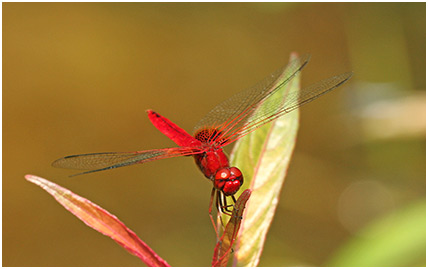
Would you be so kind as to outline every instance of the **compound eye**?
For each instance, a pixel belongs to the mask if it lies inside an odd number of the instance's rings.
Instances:
[[[235,167],[231,167],[230,170],[231,175],[234,176],[239,179],[240,178],[242,177],[242,173],[239,169]]]
[[[230,175],[231,177],[231,172],[230,170],[226,168],[223,168],[217,171],[215,176],[215,180],[225,180],[229,179]]]
[[[227,168],[223,168],[218,170],[215,175],[214,184],[215,188],[222,191],[224,195],[229,196],[229,195],[233,195],[238,191],[240,187],[243,183],[243,177],[242,173],[238,168],[234,167],[231,167]]]

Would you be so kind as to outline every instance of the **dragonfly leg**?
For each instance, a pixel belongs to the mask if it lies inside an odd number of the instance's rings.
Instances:
[[[218,204],[218,191],[214,188],[213,187],[211,194],[211,196],[209,206],[209,213],[210,219],[214,228],[216,235],[217,241],[221,240],[220,239],[218,231],[216,224],[214,220],[212,209],[213,205],[214,197],[215,195],[216,203],[215,201],[216,211],[217,217],[220,217],[219,213]]]
[[[233,211],[228,208],[231,206],[233,205],[229,205],[227,201],[227,198],[224,194],[223,197],[223,203],[222,210],[223,208],[223,213],[230,215],[230,213]]]
[[[233,201],[233,204],[228,204],[227,199],[227,198],[222,192],[223,200],[224,201],[220,201],[220,204],[221,212],[227,215],[231,216],[231,214],[233,211],[233,209],[229,209],[229,208],[234,206],[235,203],[236,205],[236,198],[232,195],[231,197]]]
[[[225,227],[221,214],[224,214],[229,216],[232,217],[233,209],[233,207],[236,202],[236,198],[233,196],[231,196],[233,203],[229,204],[227,200],[227,196],[224,195],[221,191],[214,188],[213,187],[211,194],[211,196],[209,206],[209,211],[210,219],[214,228],[218,241],[219,239],[219,231],[220,227]],[[214,216],[213,208],[215,205],[217,216]],[[217,221],[217,225],[215,220],[214,219],[220,219],[220,222]]]
[[[222,196],[224,197],[223,193],[221,191],[217,190],[217,194],[216,205],[218,213],[218,217],[220,220],[221,225],[224,229],[225,226],[223,222],[223,219],[220,213],[226,214],[227,215],[231,215],[226,212],[224,212],[224,207],[222,201]]]

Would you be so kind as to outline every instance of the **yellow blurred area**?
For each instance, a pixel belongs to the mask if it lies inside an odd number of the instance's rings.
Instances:
[[[67,155],[96,152],[131,151],[175,146],[151,125],[145,113],[145,109],[153,109],[190,132],[199,119],[214,106],[234,93],[252,85],[287,62],[291,52],[310,53],[313,58],[302,74],[304,86],[335,74],[353,70],[355,76],[346,85],[302,108],[301,121],[297,144],[277,211],[261,257],[260,266],[320,266],[328,264],[344,247],[372,224],[419,201],[426,201],[425,158],[425,78],[426,70],[425,3],[3,3],[3,266],[141,266],[141,262],[109,239],[88,228],[41,190],[26,181],[24,175],[30,173],[49,179],[96,203],[117,216],[172,266],[210,266],[215,244],[215,235],[208,216],[208,207],[211,184],[198,170],[191,158],[177,158],[70,178],[73,172],[50,167],[51,161]],[[425,249],[420,248],[398,266],[425,266]],[[405,244],[398,244],[394,251],[399,251]]]

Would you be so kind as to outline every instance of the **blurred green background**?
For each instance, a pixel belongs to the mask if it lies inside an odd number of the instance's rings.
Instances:
[[[260,266],[425,266],[425,162],[425,64],[425,3],[146,3],[3,3],[3,266],[141,266],[140,260],[130,255],[111,240],[86,227],[39,188],[25,181],[24,174],[31,173],[49,179],[93,201],[116,215],[173,266],[209,266],[215,243],[215,235],[207,213],[211,185],[198,170],[190,158],[177,158],[71,178],[72,171],[51,168],[51,161],[70,154],[112,151],[130,151],[175,146],[151,125],[144,111],[150,108],[166,116],[190,132],[196,122],[215,105],[236,92],[250,86],[287,62],[290,52],[312,53],[312,60],[303,73],[303,85],[307,85],[332,75],[353,70],[355,74],[349,83],[302,109],[298,141],[278,207],[260,262]]]

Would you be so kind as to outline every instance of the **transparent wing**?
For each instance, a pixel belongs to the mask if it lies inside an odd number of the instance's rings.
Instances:
[[[226,132],[229,133],[237,133],[249,119],[259,105],[263,101],[289,82],[304,68],[309,61],[311,55],[303,55],[303,56],[292,61],[286,66],[277,70],[255,85],[250,88],[243,91],[239,92],[215,107],[200,120],[193,130],[196,135],[200,130],[211,129],[216,129],[221,131],[223,136],[227,136]],[[218,139],[218,136],[211,136],[210,140]]]
[[[95,153],[75,155],[67,156],[57,160],[52,163],[52,166],[59,168],[90,170],[85,172],[73,175],[73,176],[95,172],[126,166],[143,163],[156,160],[181,156],[194,155],[192,154],[202,153],[200,149],[185,147],[179,148],[170,148],[131,152],[117,152]]]
[[[263,106],[255,108],[251,114],[251,117],[243,124],[237,128],[234,126],[226,127],[218,139],[228,141],[222,145],[228,144],[236,140],[261,126],[290,112],[305,104],[310,102],[336,88],[343,84],[352,77],[352,72],[347,72],[321,81],[299,91],[288,91],[285,95],[279,95],[270,97],[263,102]],[[293,89],[299,89],[299,87],[294,87]]]
[[[201,129],[218,130],[214,135],[208,136],[211,143],[225,145],[234,141],[263,125],[315,99],[339,86],[348,80],[352,75],[352,73],[346,73],[326,79],[299,91],[297,87],[287,90],[285,95],[275,95],[276,92],[286,86],[303,68],[309,62],[309,56],[307,55],[292,61],[287,66],[276,71],[264,80],[253,87],[237,94],[217,106],[204,117],[198,124],[196,128],[196,132]]]

